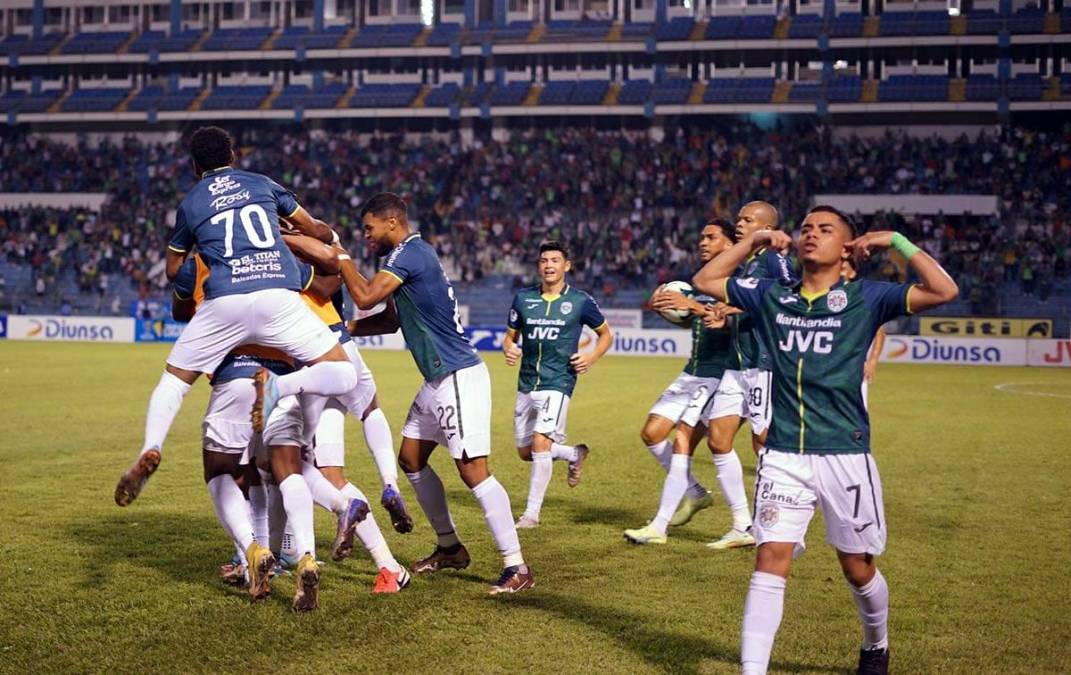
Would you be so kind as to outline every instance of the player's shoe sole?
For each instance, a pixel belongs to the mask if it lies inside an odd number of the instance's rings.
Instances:
[[[381,498],[381,504],[388,513],[391,519],[392,525],[397,532],[404,534],[411,532],[413,528],[413,520],[407,509],[405,502],[401,494],[392,488],[388,487],[383,492]]]
[[[715,550],[727,550],[739,548],[755,547],[756,543],[754,536],[749,532],[743,532],[733,529],[717,541],[707,543],[705,547]]]
[[[356,526],[366,518],[370,511],[368,504],[362,499],[351,499],[348,503],[345,511],[339,516],[338,521],[336,535],[332,545],[332,557],[336,562],[351,556]]]
[[[625,539],[629,542],[636,545],[659,544],[663,544],[667,543],[667,536],[660,533],[649,525],[640,528],[625,530],[623,534]]]
[[[380,569],[373,586],[372,594],[388,594],[397,593],[406,588],[410,583],[412,576],[403,566],[397,574],[385,568]]]
[[[278,403],[278,394],[274,380],[276,376],[266,368],[260,368],[255,374],[253,380],[255,391],[255,398],[251,414],[251,420],[254,432],[258,433],[262,432],[267,419]]]
[[[141,454],[135,462],[119,480],[115,490],[114,498],[117,505],[121,507],[125,507],[135,500],[152,474],[156,471],[161,461],[161,454],[158,448],[151,448]]]
[[[306,554],[300,560],[295,570],[296,584],[296,589],[291,608],[296,612],[307,612],[317,609],[319,605],[319,590],[320,572],[318,564],[311,554]]]
[[[488,591],[488,595],[511,594],[531,589],[535,587],[535,579],[529,567],[526,572],[521,572],[519,567],[507,567],[498,581]]]
[[[589,447],[585,444],[579,444],[576,446],[577,460],[568,464],[567,485],[571,488],[577,487],[581,481],[583,466],[590,452]]]
[[[463,570],[469,566],[471,559],[464,545],[458,544],[455,551],[450,551],[437,545],[434,552],[426,558],[413,563],[411,567],[412,573],[421,574],[439,571],[445,569]]]
[[[276,564],[276,559],[270,550],[254,541],[246,550],[246,558],[248,562],[249,584],[249,592],[254,601],[262,600],[271,594],[270,580],[274,575]]]
[[[539,521],[523,514],[517,521],[515,525],[516,529],[534,529],[539,527]]]
[[[681,526],[688,523],[699,511],[709,508],[713,505],[713,499],[711,494],[708,490],[705,495],[699,498],[685,497],[669,522],[669,526]]]

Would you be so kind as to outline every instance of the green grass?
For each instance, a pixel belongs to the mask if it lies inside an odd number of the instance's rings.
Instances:
[[[656,509],[663,476],[637,438],[648,407],[682,365],[668,359],[608,358],[583,380],[571,408],[571,439],[593,445],[583,485],[570,491],[559,463],[538,530],[522,533],[525,556],[537,574],[537,589],[513,598],[489,598],[484,593],[501,565],[480,512],[443,451],[434,459],[474,563],[467,571],[419,578],[400,596],[372,597],[373,568],[364,556],[324,568],[321,611],[301,617],[288,611],[292,580],[276,580],[274,597],[259,606],[217,580],[217,569],[233,552],[215,518],[201,478],[199,435],[208,386],[198,383],[172,429],[162,467],[134,506],[121,510],[112,503],[113,484],[140,447],[147,398],[158,377],[166,347],[0,342],[0,431],[4,472],[0,498],[0,603],[0,671],[314,671],[614,672],[736,672],[740,619],[754,552],[713,553],[700,545],[727,529],[729,518],[720,501],[660,547],[630,547],[620,531],[646,522]],[[1018,389],[1071,396],[1071,373],[1038,369],[883,366],[871,390],[876,454],[882,472],[890,531],[888,550],[880,561],[892,592],[891,637],[896,672],[1065,672],[1071,657],[1068,599],[1071,544],[1068,399],[997,391],[999,382],[1028,383]],[[811,528],[808,551],[793,571],[772,665],[776,672],[847,672],[854,667],[860,635],[855,609],[817,518]],[[519,514],[527,491],[527,468],[512,451],[513,373],[489,354],[494,390],[494,468]],[[407,354],[368,352],[395,433],[420,382]],[[355,423],[348,427],[350,476],[370,494],[378,494],[378,480]],[[428,553],[434,538],[419,512],[414,533],[385,535],[403,564]],[[323,548],[334,533],[332,520],[319,511],[316,534]],[[713,465],[704,451],[696,467],[700,480],[715,488]],[[738,440],[750,488],[755,463],[746,438]]]

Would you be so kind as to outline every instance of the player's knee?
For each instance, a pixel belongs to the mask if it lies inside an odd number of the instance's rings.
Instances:
[[[755,564],[755,570],[784,577],[788,576],[792,562],[793,544],[777,542],[763,544],[758,547]]]
[[[873,556],[866,554],[846,554],[838,551],[838,556],[845,579],[854,586],[859,587],[865,586],[874,576],[876,572]]]
[[[527,462],[532,460],[532,446],[531,444],[523,446],[518,446],[517,449],[518,455],[522,461],[526,461]]]
[[[401,454],[398,456],[398,464],[401,470],[406,473],[417,473],[423,468],[420,464],[418,459]]]
[[[663,440],[656,425],[649,423],[641,429],[641,439],[644,444],[648,446],[654,445],[661,442]]]

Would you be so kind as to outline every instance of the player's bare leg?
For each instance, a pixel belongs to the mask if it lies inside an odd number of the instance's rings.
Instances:
[[[883,675],[888,672],[889,653],[888,630],[889,593],[887,583],[875,563],[872,555],[861,553],[848,553],[838,550],[837,555],[844,575],[852,592],[858,611],[863,630],[863,640],[857,672],[866,675]]]
[[[752,522],[743,480],[743,468],[733,446],[734,439],[743,419],[732,415],[711,419],[707,441],[717,470],[717,477],[724,499],[730,510],[733,520],[732,528],[720,538],[707,544],[708,548],[719,550],[755,546],[755,540],[750,531]],[[761,443],[756,447],[756,453],[765,439],[765,431],[761,437],[761,441],[753,437],[753,443]]]
[[[435,550],[428,557],[414,562],[411,567],[414,573],[427,573],[447,569],[465,569],[470,563],[470,556],[458,537],[446,501],[445,491],[440,478],[428,463],[431,454],[437,446],[436,442],[403,437],[399,453],[399,464],[416,493],[417,499],[437,538]]]
[[[783,615],[784,596],[787,578],[791,569],[794,543],[782,542],[766,542],[758,547],[755,565],[745,603],[741,639],[742,675],[766,674],[775,637]]]
[[[669,437],[677,422],[660,415],[649,414],[640,434],[642,441],[662,468],[668,472],[672,453],[672,444]]]

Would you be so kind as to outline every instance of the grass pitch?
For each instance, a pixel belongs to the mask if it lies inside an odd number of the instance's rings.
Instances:
[[[0,550],[0,671],[282,671],[647,672],[729,673],[738,671],[740,619],[754,552],[713,553],[701,545],[727,529],[730,519],[720,501],[660,547],[634,547],[623,542],[621,530],[645,523],[656,510],[663,475],[638,440],[638,430],[652,401],[680,370],[680,360],[609,357],[583,378],[571,407],[570,440],[588,442],[594,450],[579,489],[566,488],[564,465],[557,462],[539,530],[521,532],[524,552],[537,577],[537,589],[515,597],[489,598],[484,593],[501,565],[476,502],[464,487],[443,450],[432,462],[445,483],[460,534],[474,557],[469,570],[420,577],[399,596],[375,597],[369,593],[375,571],[363,552],[324,570],[320,611],[301,617],[289,612],[292,579],[275,580],[275,596],[259,606],[217,580],[217,569],[233,552],[214,516],[201,476],[200,427],[208,385],[195,386],[173,428],[161,468],[134,505],[121,510],[112,503],[113,484],[140,447],[147,398],[159,375],[167,347],[0,342],[0,425],[4,449]],[[1071,434],[1071,373],[1056,370],[885,365],[871,389],[876,455],[882,473],[890,531],[888,552],[879,561],[891,587],[892,662],[895,672],[1065,672],[1071,660],[1071,621],[1067,609],[1071,547],[1068,452]],[[811,525],[808,553],[795,565],[771,668],[777,672],[851,672],[861,636],[852,600],[824,538],[820,517]],[[513,372],[488,353],[495,396],[493,469],[510,493],[515,514],[523,509],[529,471],[512,450]],[[407,353],[367,352],[396,436],[420,379]],[[404,478],[401,486],[417,520],[413,534],[397,535],[379,506],[374,512],[402,564],[429,553],[434,539]],[[371,496],[379,493],[378,479],[355,423],[347,428],[350,478]],[[695,474],[718,494],[710,454],[700,451]],[[333,519],[318,510],[317,539],[324,552],[333,535]],[[737,441],[751,491],[755,460],[743,435]]]

